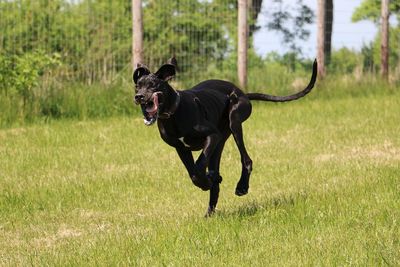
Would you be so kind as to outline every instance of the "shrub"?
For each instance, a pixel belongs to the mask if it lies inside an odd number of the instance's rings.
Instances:
[[[352,73],[355,69],[357,66],[361,66],[363,60],[362,56],[358,53],[348,48],[344,47],[332,52],[330,65],[329,66],[330,71],[331,71],[336,74],[343,74]]]

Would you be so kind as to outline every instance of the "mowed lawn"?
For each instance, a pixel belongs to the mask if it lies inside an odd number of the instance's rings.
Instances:
[[[280,266],[325,265],[400,266],[400,89],[385,93],[329,98],[312,97],[299,101],[285,104],[255,103],[252,116],[244,125],[245,141],[254,165],[249,194],[242,197],[234,196],[234,190],[240,174],[240,157],[234,142],[230,138],[223,155],[221,170],[223,180],[217,214],[212,218],[204,219],[209,195],[193,186],[174,149],[163,143],[158,134],[157,127],[145,127],[140,116],[84,121],[72,121],[64,120],[0,130],[0,266],[37,265],[102,266],[106,265],[169,266]]]

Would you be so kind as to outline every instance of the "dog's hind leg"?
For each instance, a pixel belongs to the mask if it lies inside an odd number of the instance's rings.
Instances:
[[[236,195],[240,196],[244,195],[248,193],[249,185],[249,180],[252,169],[252,161],[248,154],[244,144],[241,124],[237,124],[239,125],[234,126],[232,132],[236,143],[239,149],[241,157],[242,166],[242,170],[240,179],[237,184],[235,192]]]
[[[250,102],[247,98],[243,97],[237,97],[234,93],[230,96],[231,100],[230,111],[229,117],[230,121],[230,127],[231,131],[240,153],[242,166],[242,170],[240,179],[237,184],[235,192],[236,195],[240,196],[244,195],[248,193],[249,185],[249,180],[252,169],[252,161],[245,147],[243,137],[242,122],[246,120],[250,116],[251,112],[251,106]]]

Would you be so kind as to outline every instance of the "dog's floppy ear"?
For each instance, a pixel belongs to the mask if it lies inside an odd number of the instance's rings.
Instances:
[[[175,66],[171,64],[163,64],[165,65],[161,66],[159,70],[155,73],[158,78],[165,81],[168,81],[174,77],[176,72],[175,70]]]
[[[136,69],[133,74],[133,77],[132,77],[135,84],[136,84],[140,77],[150,74],[150,70],[145,66],[141,64],[138,64]]]

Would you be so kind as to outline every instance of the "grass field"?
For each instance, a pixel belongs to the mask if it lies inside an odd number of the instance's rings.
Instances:
[[[245,124],[245,140],[254,165],[249,194],[243,197],[234,196],[234,189],[240,173],[239,154],[231,138],[224,151],[221,172],[223,177],[218,212],[212,219],[203,218],[207,206],[208,192],[203,192],[192,185],[174,150],[162,142],[155,127],[145,127],[140,116],[81,121],[63,120],[0,130],[0,266],[35,265],[103,266],[108,265],[169,266],[302,266],[306,265],[331,266],[400,266],[400,89],[378,93],[341,93],[339,97],[333,97],[335,90],[319,96],[317,92],[305,100],[285,104],[255,103],[252,117]]]

